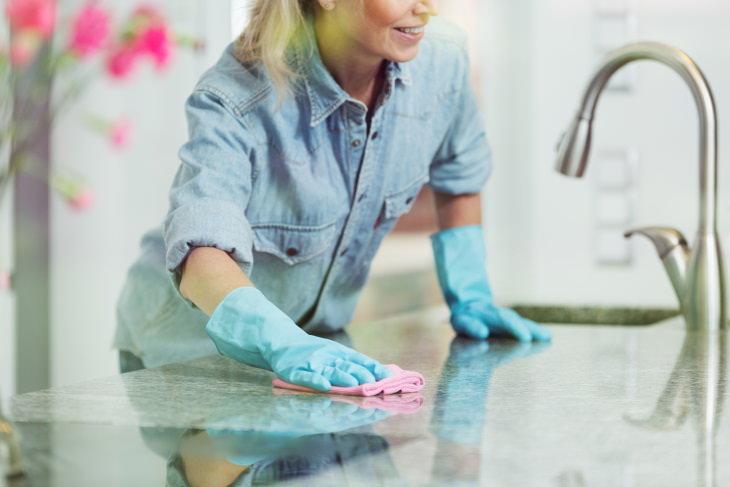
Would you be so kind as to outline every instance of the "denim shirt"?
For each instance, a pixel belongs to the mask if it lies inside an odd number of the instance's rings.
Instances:
[[[229,46],[217,64],[204,74],[187,103],[190,138],[180,151],[181,163],[170,193],[170,209],[164,229],[156,228],[143,237],[141,255],[130,269],[118,303],[115,347],[138,355],[148,367],[215,354],[215,346],[203,331],[207,316],[180,296],[176,288],[180,265],[193,247],[210,245],[227,251],[266,296],[306,330],[324,332],[343,328],[349,321],[379,244],[401,215],[408,211],[424,183],[440,192],[454,194],[477,193],[491,172],[490,153],[469,79],[469,70],[463,34],[436,18],[428,26],[418,54],[411,62],[387,64],[385,87],[370,118],[366,106],[343,91],[322,64],[310,24],[305,35],[307,41],[287,53],[298,76],[291,93],[278,108],[273,86],[260,63],[243,64],[235,59]]]
[[[292,92],[277,108],[277,94],[261,63],[239,63],[230,45],[216,65],[204,74],[186,104],[190,138],[179,152],[181,162],[170,193],[170,209],[165,222],[166,267],[179,280],[180,266],[193,247],[210,246],[224,250],[239,264],[258,290],[306,330],[322,332],[341,329],[349,322],[376,250],[401,215],[409,210],[421,188],[427,184],[436,191],[451,194],[478,193],[492,169],[490,153],[470,81],[469,64],[461,33],[438,19],[430,24],[417,56],[408,63],[388,62],[384,87],[370,118],[366,106],[346,93],[331,76],[320,59],[311,25],[307,26],[305,41],[287,52],[298,78],[293,81]]]

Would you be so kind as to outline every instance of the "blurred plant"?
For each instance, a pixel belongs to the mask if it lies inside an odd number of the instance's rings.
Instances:
[[[158,70],[164,70],[171,62],[176,48],[181,46],[199,49],[203,46],[191,38],[174,34],[160,9],[151,3],[137,4],[121,22],[116,22],[112,10],[100,1],[88,0],[69,18],[59,18],[59,0],[5,0],[5,26],[0,22],[0,32],[4,27],[8,34],[5,42],[0,40],[0,94],[0,203],[15,175],[20,171],[39,176],[38,161],[32,150],[38,121],[18,113],[18,100],[13,91],[21,82],[35,104],[47,103],[47,121],[52,124],[83,92],[96,76],[103,75],[122,81],[129,80],[140,63],[149,62]],[[56,168],[45,181],[75,209],[83,210],[94,204],[93,192],[76,177],[58,173]],[[128,144],[134,124],[127,118],[111,120],[94,115],[89,117],[88,127],[106,137],[113,148],[122,149]],[[30,83],[33,89],[25,88]]]

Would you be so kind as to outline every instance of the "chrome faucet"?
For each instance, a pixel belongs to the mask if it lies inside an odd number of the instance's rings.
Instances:
[[[559,145],[556,169],[562,174],[581,178],[586,168],[590,149],[592,125],[595,110],[600,94],[612,75],[624,65],[637,60],[654,60],[669,66],[683,78],[691,90],[699,112],[700,200],[699,226],[695,244],[690,250],[680,231],[671,228],[648,227],[626,232],[624,236],[629,237],[635,233],[649,237],[655,245],[668,273],[678,298],[688,329],[715,330],[725,329],[725,308],[724,273],[716,223],[717,165],[717,124],[714,100],[709,86],[702,72],[689,56],[677,48],[654,42],[636,42],[610,52],[594,74],[583,95],[582,102],[575,118]]]

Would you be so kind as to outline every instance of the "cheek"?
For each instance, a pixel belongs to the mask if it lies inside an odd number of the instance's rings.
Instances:
[[[412,0],[363,0],[363,20],[368,24],[374,27],[387,28],[391,27],[397,23],[401,18],[405,17],[408,12],[408,3]]]

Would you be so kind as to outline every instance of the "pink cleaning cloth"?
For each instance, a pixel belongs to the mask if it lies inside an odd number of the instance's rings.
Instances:
[[[276,387],[300,391],[320,393],[335,394],[357,396],[373,396],[381,394],[386,395],[400,393],[405,393],[416,392],[422,389],[425,383],[423,376],[418,372],[402,370],[401,368],[393,364],[385,365],[393,372],[393,376],[378,381],[374,383],[369,383],[356,386],[346,387],[332,386],[330,390],[326,391],[321,391],[298,385],[289,383],[277,378],[273,380],[272,385]]]

